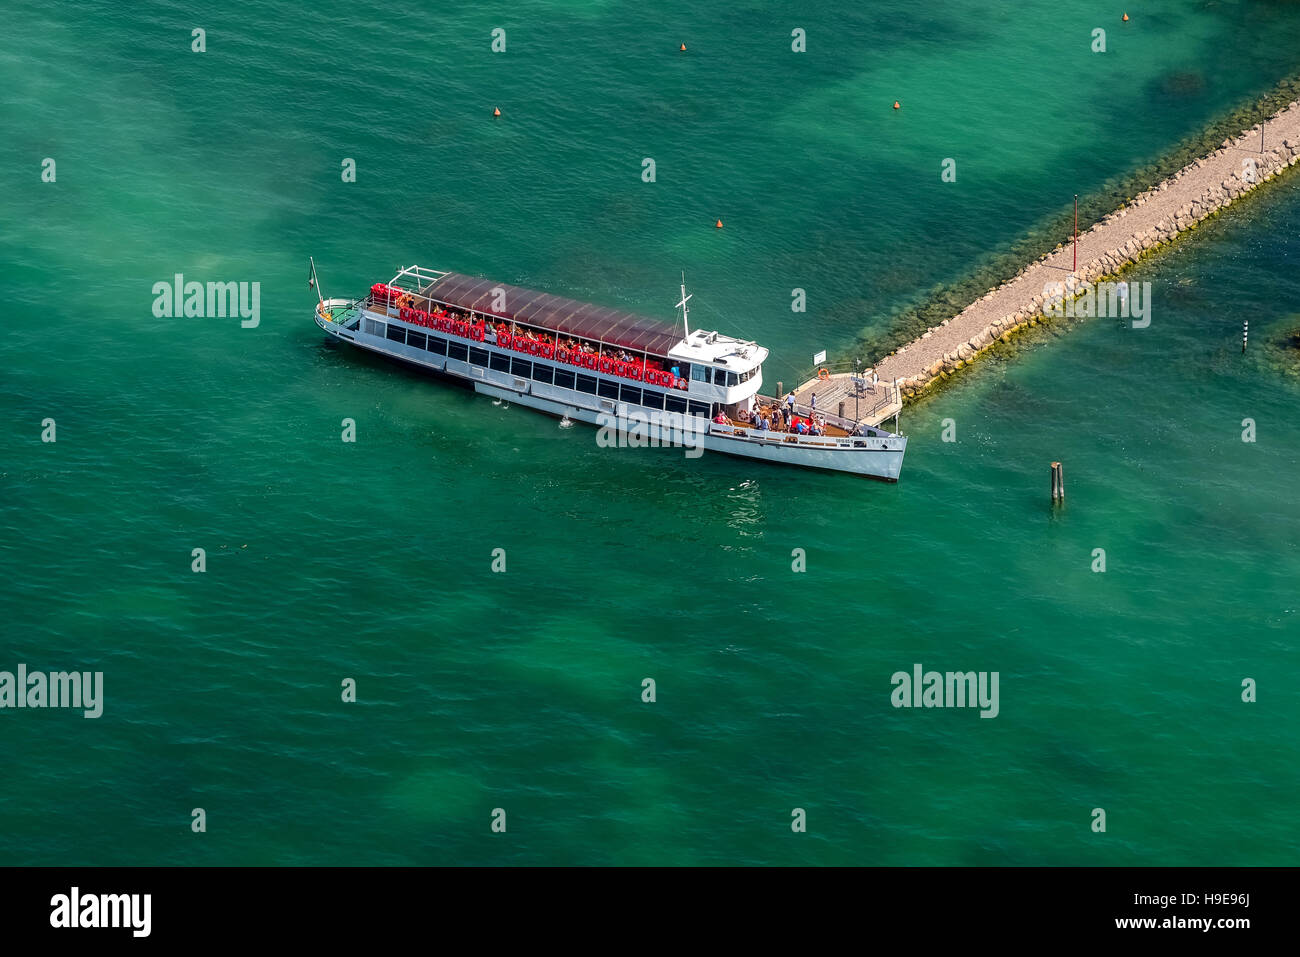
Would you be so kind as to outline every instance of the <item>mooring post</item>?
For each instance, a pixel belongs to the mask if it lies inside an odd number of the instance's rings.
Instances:
[[[1243,354],[1247,351],[1248,331],[1248,320],[1243,320],[1243,333],[1242,350]]]
[[[1065,497],[1063,477],[1063,470],[1061,462],[1051,462],[1051,498],[1054,503],[1059,502],[1063,503]]]
[[[838,418],[843,419],[844,417],[844,407],[845,403],[842,399],[838,404],[838,409],[837,414]]]
[[[778,402],[784,400],[784,394],[783,381],[778,380],[777,384],[776,397],[778,400]]]

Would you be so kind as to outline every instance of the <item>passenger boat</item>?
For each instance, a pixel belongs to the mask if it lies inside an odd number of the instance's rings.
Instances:
[[[692,457],[704,450],[801,467],[845,472],[896,483],[908,440],[864,419],[853,420],[796,404],[784,427],[763,428],[763,410],[782,406],[782,397],[762,395],[762,366],[769,351],[753,342],[688,327],[688,295],[682,281],[679,328],[637,315],[457,273],[405,266],[387,283],[375,283],[363,299],[324,299],[312,263],[311,284],[317,291],[316,324],[334,338],[470,384],[475,391],[567,419],[596,425],[618,445],[680,446]],[[882,384],[889,403],[893,386]]]

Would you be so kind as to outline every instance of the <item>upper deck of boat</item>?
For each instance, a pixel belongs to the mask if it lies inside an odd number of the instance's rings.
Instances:
[[[583,340],[594,341],[638,353],[667,357],[683,340],[682,334],[668,324],[621,309],[606,307],[458,273],[444,273],[412,291],[420,301],[441,303],[455,309]]]

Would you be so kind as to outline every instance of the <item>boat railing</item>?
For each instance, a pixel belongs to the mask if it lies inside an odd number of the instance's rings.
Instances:
[[[867,400],[871,403],[867,404],[860,398],[856,400],[856,419],[838,414],[822,408],[815,409],[808,404],[795,403],[794,411],[796,416],[807,418],[815,414],[823,419],[829,425],[833,425],[850,433],[862,422],[874,417],[879,412],[901,404],[901,394],[896,384],[889,382],[880,382]],[[759,395],[755,397],[762,403],[784,407],[785,403],[784,398]],[[844,400],[846,411],[849,407],[849,400]]]
[[[861,399],[857,400],[856,419],[836,414],[823,409],[814,409],[810,406],[796,403],[795,410],[797,415],[806,417],[816,413],[824,417],[826,422],[852,432],[861,421],[874,417],[876,413],[890,408],[896,404],[901,404],[901,395],[896,385],[891,382],[882,382],[876,387],[881,390],[879,394],[873,394],[871,405],[865,405]],[[847,411],[849,400],[844,400]]]
[[[882,436],[843,436],[802,434],[756,428],[749,424],[731,422],[727,424],[712,422],[709,430],[711,434],[731,435],[744,440],[779,446],[790,445],[801,447],[828,448],[893,448],[890,442],[899,437],[887,434]]]
[[[388,285],[398,287],[409,292],[417,293],[421,290],[435,283],[449,273],[442,271],[428,269],[416,265],[401,268]]]

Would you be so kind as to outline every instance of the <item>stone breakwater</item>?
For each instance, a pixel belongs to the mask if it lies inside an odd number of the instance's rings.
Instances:
[[[1232,203],[1236,199],[1300,161],[1300,101],[1294,101],[1260,125],[1250,128],[1107,216],[1078,237],[1078,270],[1073,270],[1073,241],[1063,243],[963,310],[878,362],[875,369],[883,381],[897,380],[903,399],[914,398],[969,364],[996,341],[1008,342],[1013,334],[1047,320],[1043,303],[1052,308],[1051,294],[1043,291],[1061,283],[1067,300],[1101,280],[1116,273]]]

